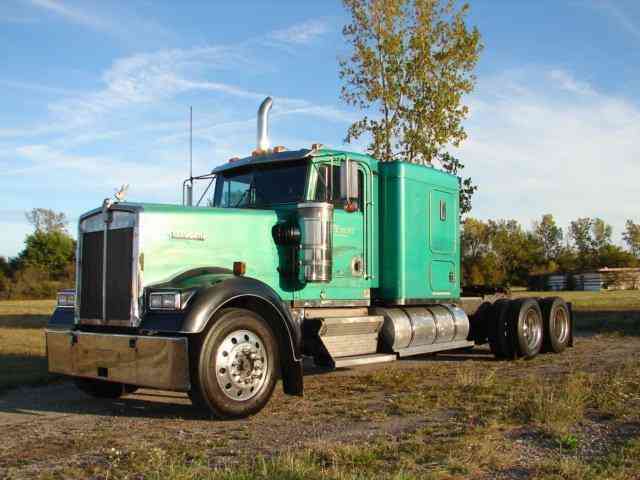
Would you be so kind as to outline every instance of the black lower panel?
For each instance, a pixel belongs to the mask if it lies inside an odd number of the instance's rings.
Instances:
[[[132,296],[132,280],[133,228],[122,229],[109,230],[107,244],[107,264],[106,287],[107,295],[107,320],[128,320],[130,315]]]
[[[103,270],[103,247],[104,235],[102,231],[83,233],[81,259],[81,281],[80,304],[80,314],[81,318],[90,319],[102,318],[102,292]]]

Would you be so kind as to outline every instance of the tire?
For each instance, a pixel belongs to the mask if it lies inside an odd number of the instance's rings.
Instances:
[[[193,372],[191,399],[195,406],[207,406],[214,416],[224,419],[245,417],[256,413],[264,407],[272,395],[278,377],[279,367],[279,355],[277,338],[268,324],[262,317],[253,311],[237,308],[222,309],[212,320],[213,325],[207,333],[197,351],[197,370]]]
[[[488,327],[487,335],[491,351],[497,359],[511,358],[513,355],[512,343],[508,336],[508,316],[510,301],[506,299],[500,299],[493,303],[487,313]]]
[[[83,378],[82,378],[75,378],[74,382],[77,388],[83,392],[96,398],[117,399],[124,393],[124,388],[123,384],[109,381]]]
[[[543,323],[542,314],[538,300],[531,298],[525,299],[518,299],[511,302],[508,318],[509,324],[509,335],[512,345],[514,357],[521,357],[527,359],[534,358],[541,350],[543,342]]]
[[[543,319],[544,331],[544,337],[542,351],[547,352],[560,353],[566,349],[570,341],[571,335],[571,322],[569,309],[565,301],[558,297],[547,297],[539,301]]]
[[[473,341],[477,345],[481,345],[487,343],[488,339],[488,333],[489,325],[488,327],[489,316],[492,305],[490,302],[483,302],[478,308],[474,314],[470,315],[470,332],[467,340]]]

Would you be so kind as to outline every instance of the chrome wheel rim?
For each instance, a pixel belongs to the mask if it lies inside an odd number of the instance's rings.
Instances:
[[[237,330],[230,333],[219,346],[216,353],[216,376],[219,386],[228,398],[238,401],[245,401],[257,395],[266,381],[269,367],[263,342],[259,336],[248,330]]]
[[[569,320],[566,312],[563,308],[559,308],[554,312],[553,325],[553,333],[555,337],[559,343],[564,343],[568,334],[569,330]]]
[[[529,350],[534,350],[541,339],[542,330],[541,319],[534,309],[530,309],[526,314],[523,323],[523,336],[527,345]]]

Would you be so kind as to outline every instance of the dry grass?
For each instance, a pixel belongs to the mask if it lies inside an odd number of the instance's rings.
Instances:
[[[568,373],[555,380],[541,381],[540,377],[504,377],[498,381],[496,371],[481,373],[463,364],[446,383],[433,383],[430,368],[407,371],[393,366],[369,375],[363,375],[373,388],[389,388],[392,398],[406,398],[408,408],[387,410],[387,421],[408,416],[414,420],[414,427],[394,435],[379,435],[356,441],[317,441],[315,445],[299,449],[284,449],[272,455],[242,456],[232,465],[220,466],[214,452],[200,446],[189,445],[133,447],[129,450],[108,450],[104,462],[88,470],[64,472],[86,478],[195,480],[284,479],[455,479],[470,478],[601,479],[636,480],[640,467],[640,439],[631,437],[609,442],[602,453],[585,455],[579,453],[584,427],[590,416],[610,415],[608,423],[640,422],[640,362],[633,359],[616,371],[604,373]],[[353,382],[355,375],[333,382],[336,388],[341,389]],[[524,445],[513,436],[518,432],[526,432],[529,445]],[[304,421],[323,416],[323,412],[308,412]],[[361,402],[353,395],[349,400],[354,407]],[[326,392],[317,400],[326,402],[330,393]],[[391,379],[403,379],[397,384]]]
[[[55,301],[47,300],[37,301],[6,301],[0,302],[0,391],[13,387],[36,384],[46,382],[49,378],[47,367],[43,329],[55,306]]]

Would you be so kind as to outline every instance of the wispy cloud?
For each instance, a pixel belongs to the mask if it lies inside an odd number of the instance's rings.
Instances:
[[[66,96],[71,95],[78,95],[77,91],[70,89],[53,86],[45,85],[38,83],[20,81],[6,80],[0,80],[0,85],[7,87],[11,89],[20,90],[50,95],[62,95]]]
[[[64,0],[23,0],[39,11],[48,13],[66,22],[97,32],[109,35],[134,48],[148,47],[160,43],[165,44],[170,41],[176,41],[176,34],[154,20],[149,11],[144,14],[127,6],[123,8],[117,4],[102,2],[92,4],[92,9],[86,8],[86,3],[74,3]]]
[[[301,45],[306,45],[310,43],[320,36],[328,32],[329,28],[328,24],[324,21],[319,19],[312,19],[290,27],[273,31],[268,37],[269,39],[286,44]]]
[[[56,14],[71,22],[101,31],[108,31],[110,28],[108,24],[98,16],[89,14],[81,10],[77,9],[57,0],[30,0],[30,3],[34,6]]]
[[[19,24],[34,24],[39,22],[38,18],[33,17],[23,16],[0,15],[0,23]]]
[[[596,93],[589,83],[576,80],[571,74],[564,70],[560,69],[552,69],[549,73],[549,78],[554,81],[563,89],[567,91],[581,95],[593,95]]]
[[[627,32],[640,40],[640,18],[634,20],[629,11],[626,11],[617,3],[607,0],[591,0],[585,5],[602,12],[611,18]]]

